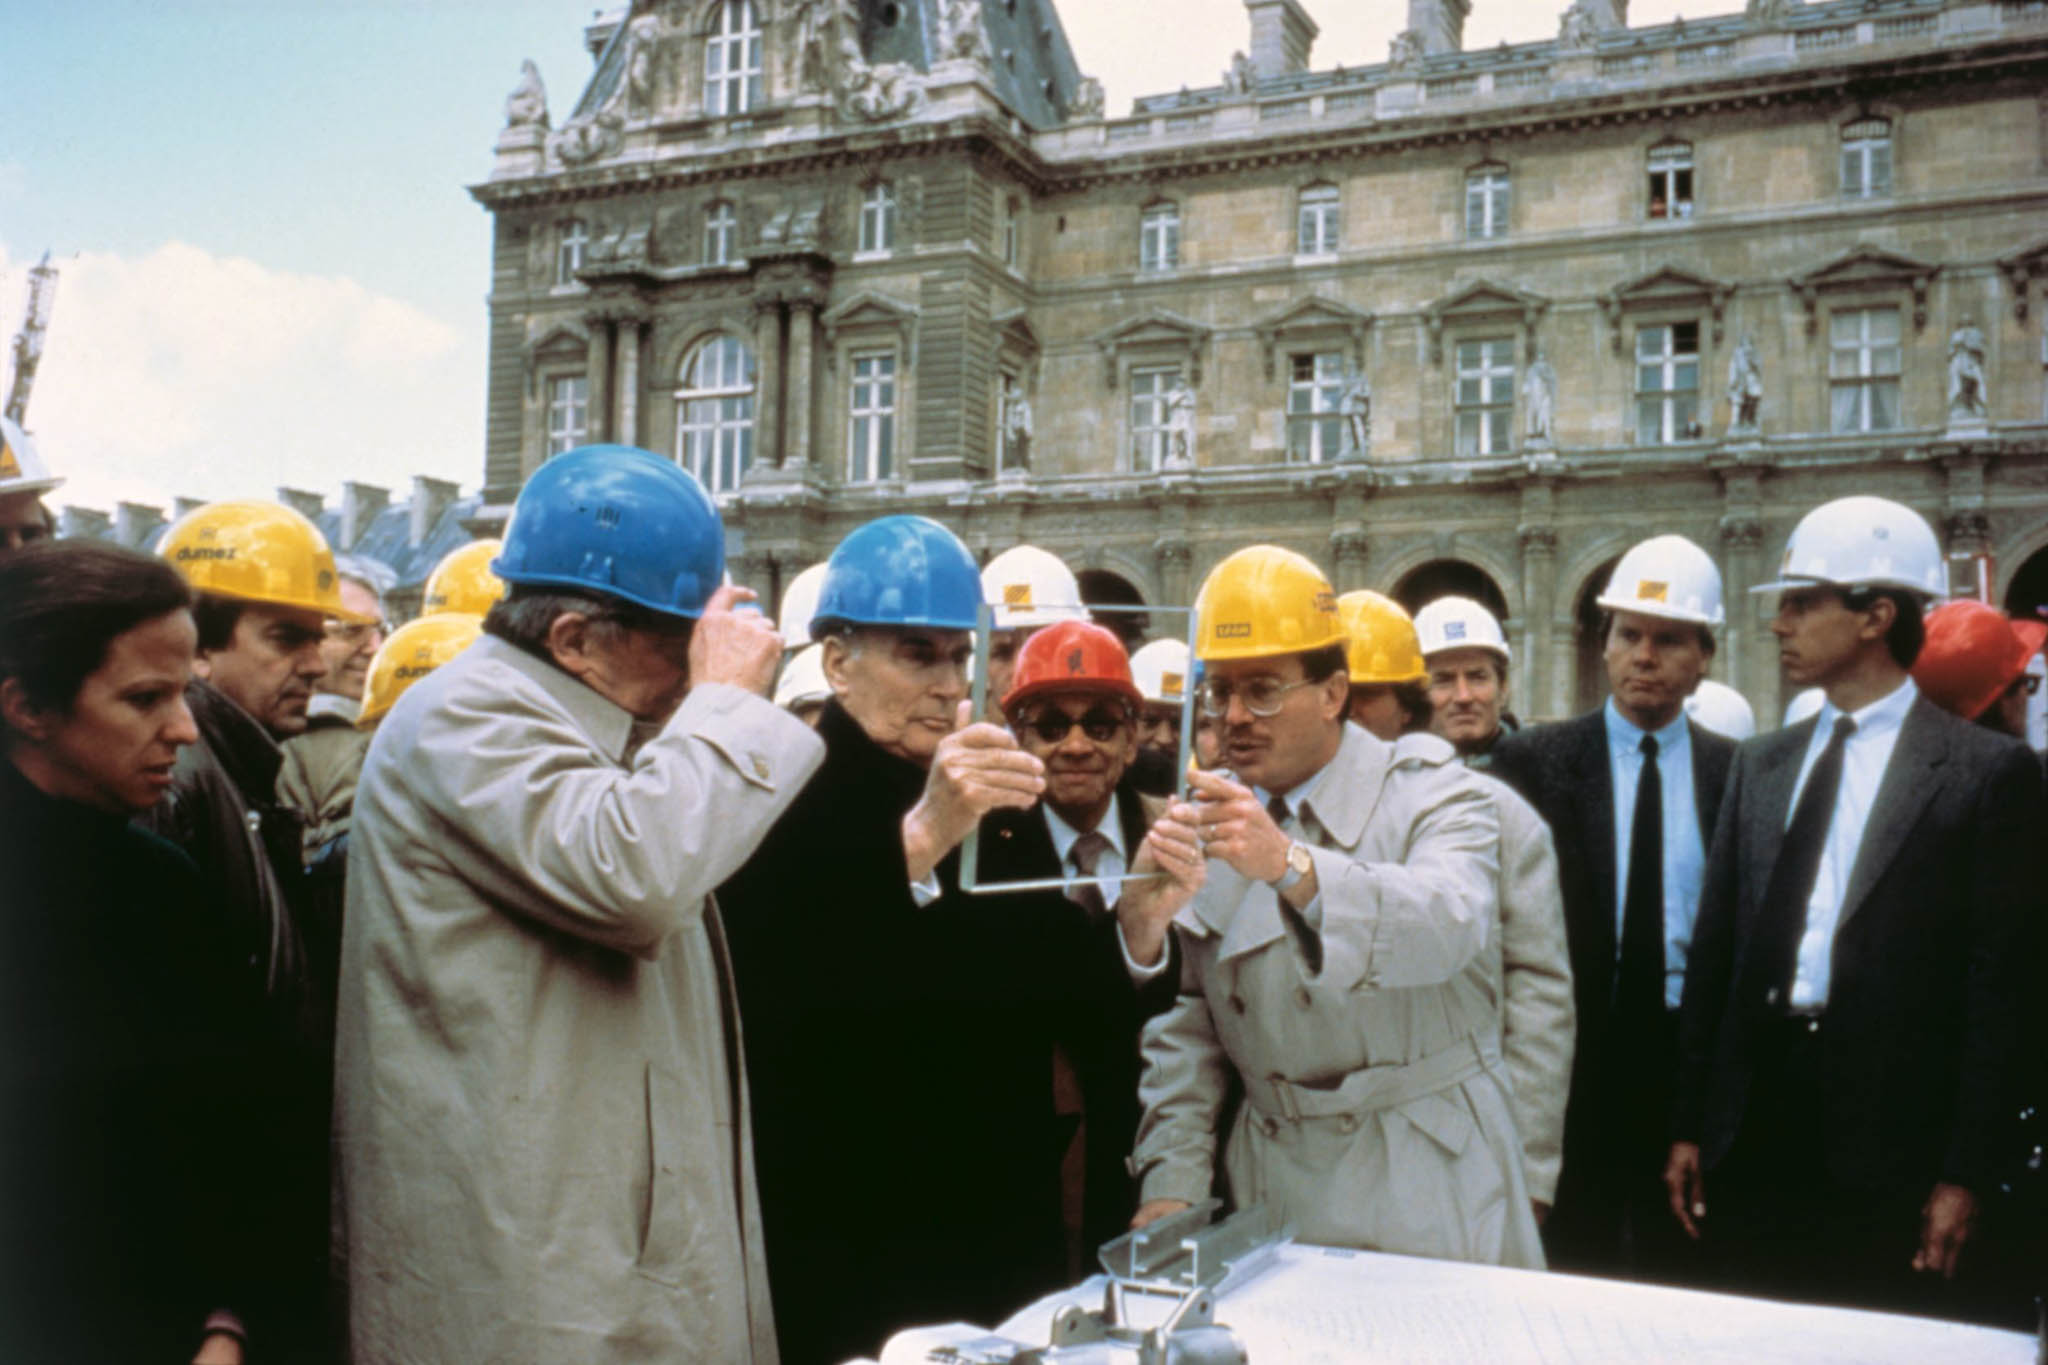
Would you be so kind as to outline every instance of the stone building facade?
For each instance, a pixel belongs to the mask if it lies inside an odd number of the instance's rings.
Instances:
[[[1410,602],[1464,590],[1499,608],[1516,649],[1515,703],[1525,716],[1569,715],[1602,693],[1591,601],[1623,548],[1654,531],[1686,533],[1720,559],[1732,612],[1715,670],[1773,717],[1781,687],[1763,605],[1747,596],[1804,510],[1846,492],[1877,492],[1919,507],[1945,536],[1959,580],[2021,610],[2048,601],[2048,0],[1752,0],[1743,14],[1629,29],[1623,0],[1574,0],[1553,41],[1461,51],[1468,0],[1416,0],[1385,64],[1317,69],[1314,18],[1299,0],[1247,0],[1247,49],[1215,85],[1139,100],[1128,117],[1105,114],[1099,85],[1079,74],[1051,0],[671,0],[635,4],[590,26],[595,73],[559,127],[532,70],[511,97],[492,178],[472,191],[495,218],[484,524],[504,514],[521,480],[554,450],[615,439],[675,454],[718,493],[738,577],[772,597],[856,523],[889,510],[934,514],[985,555],[1025,541],[1064,555],[1093,599],[1184,606],[1210,564],[1255,539],[1292,545],[1323,564],[1341,589],[1372,586]]]

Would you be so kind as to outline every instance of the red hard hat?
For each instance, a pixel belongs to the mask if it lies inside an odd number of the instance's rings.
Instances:
[[[2023,672],[2048,637],[2048,624],[2030,621],[2014,622],[1997,609],[1973,600],[1954,600],[1936,608],[1925,617],[1926,642],[1911,672],[1917,686],[1935,705],[1972,721],[1987,710]]]
[[[1144,703],[1134,683],[1126,651],[1117,636],[1105,628],[1085,621],[1069,620],[1053,624],[1032,634],[1017,653],[1010,690],[1001,701],[1006,714],[1029,697],[1058,691],[1093,690],[1106,691],[1126,701],[1134,710]]]

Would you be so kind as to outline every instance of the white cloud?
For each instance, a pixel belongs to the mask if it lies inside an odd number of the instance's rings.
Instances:
[[[402,497],[415,473],[450,478],[474,489],[482,472],[483,371],[482,318],[463,330],[401,299],[374,294],[352,279],[287,273],[183,243],[168,243],[137,259],[91,252],[64,261],[28,423],[45,458],[68,479],[55,502],[108,509],[119,499],[167,505],[173,496],[268,497],[282,484],[338,495],[343,479],[385,485]],[[0,248],[0,318],[7,336],[18,326],[27,265]]]

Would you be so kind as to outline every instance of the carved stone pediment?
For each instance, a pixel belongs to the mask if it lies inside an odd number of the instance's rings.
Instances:
[[[1598,301],[1610,325],[1613,350],[1618,354],[1624,349],[1623,319],[1630,310],[1648,310],[1700,306],[1710,311],[1712,343],[1719,345],[1723,338],[1726,303],[1734,291],[1734,285],[1684,270],[1668,263],[1638,279],[1602,294]]]
[[[842,337],[866,334],[892,336],[899,342],[905,367],[915,364],[915,340],[920,311],[916,306],[873,291],[862,291],[825,310],[820,320],[833,353]]]
[[[1916,331],[1925,327],[1929,286],[1942,267],[1865,243],[1808,273],[1789,278],[1788,284],[1800,299],[1806,315],[1806,329],[1809,337],[1818,331],[1818,298],[1824,293],[1857,291],[1910,290],[1913,298],[1913,322]]]
[[[1190,385],[1199,387],[1202,376],[1202,356],[1211,330],[1202,324],[1166,310],[1157,310],[1111,327],[1092,338],[1104,361],[1105,384],[1112,389],[1118,387],[1121,358],[1136,352],[1167,353],[1186,363]]]
[[[560,357],[580,357],[587,353],[589,334],[581,324],[569,321],[557,321],[543,333],[529,343],[526,349],[529,357],[536,359]]]
[[[2033,282],[2048,279],[2048,237],[2043,237],[2017,252],[2000,258],[1997,263],[2008,284],[2012,296],[2015,318],[2023,323],[2029,314]]]
[[[991,319],[1000,343],[1035,356],[1043,349],[1040,339],[1030,324],[1025,309],[1018,308],[996,314]]]
[[[1424,316],[1432,363],[1442,364],[1444,350],[1443,338],[1446,327],[1489,322],[1512,322],[1521,328],[1527,348],[1533,353],[1536,327],[1549,302],[1543,297],[1489,281],[1481,280],[1424,308]]]
[[[1275,377],[1279,352],[1284,347],[1321,338],[1342,338],[1347,342],[1353,371],[1363,370],[1366,340],[1375,316],[1333,300],[1311,295],[1305,296],[1256,324],[1255,329],[1260,337],[1265,378],[1270,381]]]

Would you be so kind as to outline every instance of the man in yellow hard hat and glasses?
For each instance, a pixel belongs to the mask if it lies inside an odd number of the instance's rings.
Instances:
[[[1298,553],[1257,545],[1231,555],[1211,572],[1196,601],[1202,708],[1220,724],[1224,772],[1191,775],[1209,858],[1205,885],[1174,921],[1183,951],[1179,999],[1144,1030],[1143,1120],[1133,1162],[1142,1183],[1138,1226],[1206,1197],[1216,1179],[1218,1126],[1234,1068],[1244,1097],[1223,1141],[1222,1180],[1235,1202],[1264,1201],[1307,1242],[1529,1267],[1543,1265],[1502,1063],[1499,965],[1491,943],[1499,830],[1492,799],[1442,745],[1387,744],[1344,720],[1348,685],[1344,634],[1329,581]]]

